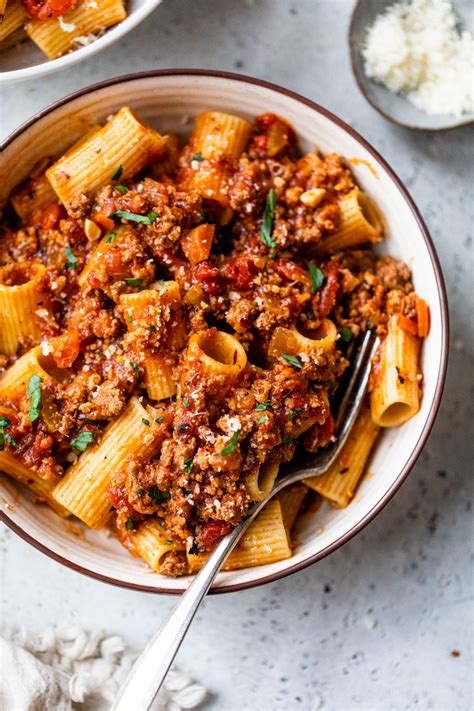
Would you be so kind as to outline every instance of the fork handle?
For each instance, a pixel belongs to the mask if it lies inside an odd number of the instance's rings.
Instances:
[[[153,637],[134,664],[121,687],[109,711],[147,711],[161,687],[191,623],[201,603],[223,563],[240,538],[266,502],[255,504],[247,518],[222,539],[188,589],[181,597],[168,618]]]

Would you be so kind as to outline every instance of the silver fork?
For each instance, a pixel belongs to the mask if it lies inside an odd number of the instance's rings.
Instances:
[[[165,622],[151,640],[130,671],[120,689],[110,711],[147,711],[161,687],[198,608],[225,560],[255,518],[273,496],[289,485],[325,473],[339,455],[345,443],[360,410],[367,388],[372,357],[378,345],[378,340],[368,330],[353,360],[349,381],[340,404],[335,426],[336,441],[314,457],[312,461],[288,471],[276,480],[272,490],[265,498],[252,506],[246,519],[221,540]]]

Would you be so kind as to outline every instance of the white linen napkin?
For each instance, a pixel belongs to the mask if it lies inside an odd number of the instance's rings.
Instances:
[[[74,626],[57,629],[48,629],[40,633],[27,632],[23,627],[17,631],[5,630],[0,640],[0,711],[105,711],[115,697],[121,683],[138,655],[138,652],[128,651],[122,638],[118,636],[108,636],[103,632],[90,632]],[[206,698],[206,689],[172,668],[153,706],[153,711],[179,711],[197,708]]]

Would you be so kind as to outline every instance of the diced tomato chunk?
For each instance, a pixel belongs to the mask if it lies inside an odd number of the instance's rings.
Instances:
[[[181,247],[186,257],[191,264],[193,266],[207,259],[210,253],[215,231],[215,226],[211,224],[202,224],[192,229],[184,235],[181,241]]]
[[[81,345],[81,339],[79,333],[76,329],[70,329],[61,335],[54,338],[49,341],[53,358],[59,368],[70,368],[80,353]]]
[[[239,256],[230,260],[226,265],[224,271],[225,276],[230,280],[234,282],[237,289],[249,289],[254,278],[258,273],[258,268],[252,259],[244,256]]]
[[[339,264],[333,260],[324,271],[326,279],[325,283],[320,292],[319,309],[319,313],[321,317],[326,317],[333,309],[336,303],[339,286]]]
[[[204,524],[200,533],[199,538],[201,544],[204,549],[208,551],[213,549],[222,538],[232,530],[232,526],[230,523],[223,521],[212,521]]]
[[[57,203],[53,203],[45,208],[41,214],[40,221],[41,226],[45,229],[51,229],[55,227],[63,216],[64,212],[63,208]]]
[[[22,3],[29,16],[38,20],[47,20],[56,17],[62,16],[68,12],[75,5],[77,0],[22,0]]]
[[[130,268],[123,260],[123,255],[120,249],[116,248],[112,248],[106,252],[104,259],[106,266],[106,270],[108,274],[118,279],[123,279],[131,276]]]
[[[213,295],[218,294],[221,288],[221,276],[219,270],[208,261],[204,261],[197,265],[193,272],[195,279],[201,283],[205,291]]]

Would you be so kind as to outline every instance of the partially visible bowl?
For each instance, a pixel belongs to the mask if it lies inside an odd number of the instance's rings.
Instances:
[[[369,27],[378,15],[384,11],[398,0],[358,0],[352,14],[348,36],[351,63],[353,74],[362,93],[369,103],[382,115],[395,124],[413,129],[436,131],[448,130],[474,123],[474,112],[459,117],[446,115],[431,115],[422,111],[412,104],[403,96],[392,92],[382,85],[368,78],[365,73],[362,49],[366,40],[366,34]],[[455,9],[466,29],[473,29],[467,26],[473,20],[472,5],[472,0],[455,0]]]
[[[445,288],[439,262],[426,227],[413,201],[399,179],[379,154],[349,126],[320,106],[289,91],[265,82],[237,75],[199,70],[165,70],[121,77],[82,90],[50,107],[19,128],[6,142],[0,160],[0,205],[14,186],[27,177],[33,165],[44,156],[60,154],[92,124],[101,121],[124,105],[132,106],[141,117],[162,131],[172,130],[181,134],[189,134],[193,117],[203,110],[224,110],[249,118],[265,111],[275,112],[288,119],[296,129],[304,149],[311,150],[316,146],[325,152],[339,152],[348,160],[360,185],[376,203],[384,217],[386,239],[383,249],[408,263],[413,273],[415,287],[429,304],[431,311],[431,331],[423,347],[424,394],[420,411],[413,419],[399,428],[384,432],[370,463],[371,476],[365,478],[348,509],[336,510],[324,505],[313,517],[306,517],[298,532],[298,542],[292,558],[269,565],[220,574],[213,586],[213,592],[238,590],[281,578],[307,566],[335,550],[362,529],[386,504],[409,474],[427,439],[439,406],[446,372],[448,345],[448,314]],[[102,532],[85,531],[81,524],[62,520],[44,506],[35,505],[30,494],[9,481],[1,482],[0,500],[3,504],[3,519],[8,526],[43,552],[70,567],[104,581],[132,589],[163,593],[180,593],[189,580],[168,578],[150,572],[142,562],[134,558],[113,538]]]
[[[19,45],[0,52],[0,85],[32,79],[49,74],[73,65],[94,55],[114,43],[134,28],[152,12],[163,0],[126,0],[127,16],[123,21],[107,30],[104,35],[88,45],[77,49],[63,56],[50,61],[32,41],[26,40]]]

